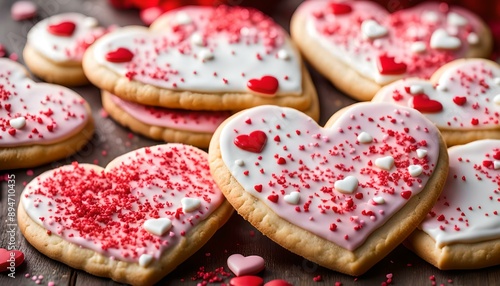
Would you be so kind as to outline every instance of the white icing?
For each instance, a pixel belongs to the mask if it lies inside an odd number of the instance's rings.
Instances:
[[[392,169],[394,165],[394,158],[391,156],[384,156],[386,157],[377,158],[375,161],[375,165],[380,168],[384,170],[388,171]]]
[[[500,140],[479,140],[468,144],[449,148],[450,170],[442,193],[432,210],[435,216],[429,216],[421,223],[421,229],[428,234],[436,241],[437,247],[458,243],[475,243],[500,238],[500,221],[498,217],[500,210],[499,198],[500,200],[500,187],[498,183],[500,179],[500,172],[482,166],[483,160],[487,160],[486,154],[494,154],[500,151]]]
[[[159,218],[157,219],[149,219],[144,222],[143,226],[145,230],[152,234],[159,236],[163,236],[166,232],[170,230],[172,226],[172,221],[168,218]]]
[[[358,136],[357,138],[358,142],[365,144],[370,143],[371,143],[373,139],[371,135],[369,133],[365,132],[361,132]]]
[[[181,201],[183,212],[192,212],[200,208],[201,204],[201,202],[198,198],[194,198],[184,197],[186,198],[182,198]]]
[[[442,29],[437,29],[432,35],[430,41],[430,47],[434,49],[441,49],[452,50],[457,49],[461,46],[461,42],[459,38],[450,35],[446,30]]]
[[[291,193],[284,196],[284,200],[288,203],[294,205],[298,205],[300,201],[300,192],[295,191],[291,192]]]
[[[18,118],[14,118],[9,121],[10,126],[16,129],[22,129],[26,124],[26,119],[23,117],[16,117]]]
[[[334,184],[334,188],[338,191],[342,193],[349,194],[353,193],[357,188],[359,183],[358,179],[354,176],[347,176],[347,177],[341,180],[336,181]]]
[[[417,177],[421,175],[423,171],[423,170],[422,166],[418,165],[410,165],[408,168],[408,170],[409,174],[413,177]]]

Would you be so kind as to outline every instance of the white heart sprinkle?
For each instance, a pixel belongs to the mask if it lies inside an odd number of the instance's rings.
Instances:
[[[192,23],[192,19],[191,18],[187,13],[183,12],[180,12],[176,14],[175,18],[175,22],[179,25],[186,25]]]
[[[431,11],[427,11],[422,14],[422,20],[427,23],[436,23],[438,21],[439,17],[439,15],[435,12]]]
[[[142,254],[139,259],[139,265],[143,267],[147,267],[152,261],[153,260],[153,256],[149,254]]]
[[[411,52],[416,53],[421,53],[425,52],[427,48],[425,42],[419,41],[415,41],[417,42],[413,42],[410,47]]]
[[[493,99],[493,101],[496,105],[500,105],[500,94],[496,95]]]
[[[381,37],[385,36],[388,32],[387,28],[386,28],[378,23],[374,20],[365,20],[361,25],[362,34],[366,37],[370,39],[380,38]]]
[[[198,54],[198,58],[204,61],[210,60],[214,58],[214,54],[208,49],[201,49]]]
[[[447,21],[448,25],[457,26],[463,26],[467,24],[468,22],[466,18],[456,13],[452,12],[450,12],[447,17]]]
[[[296,191],[291,192],[291,193],[284,196],[284,200],[288,203],[293,205],[297,205],[299,203],[300,199],[300,193]]]
[[[191,212],[197,210],[201,205],[201,201],[197,198],[190,198],[186,197],[181,199],[182,209],[183,207],[183,212]]]
[[[467,36],[467,42],[472,45],[475,45],[479,43],[479,38],[477,34],[472,32]]]
[[[422,166],[418,165],[410,165],[408,168],[409,174],[413,177],[417,177],[422,174],[423,170]]]
[[[90,28],[97,27],[98,26],[98,22],[96,18],[92,17],[86,17],[83,21],[83,26],[88,27],[86,28]]]
[[[419,158],[423,158],[427,156],[428,151],[425,149],[417,149],[416,151],[418,159]]]
[[[353,176],[348,176],[343,179],[344,180],[339,180],[334,183],[334,188],[338,191],[342,193],[350,194],[354,192],[357,188],[359,183],[357,178]]]
[[[152,234],[159,236],[161,236],[167,232],[172,226],[172,222],[170,219],[166,218],[159,218],[157,219],[149,219],[144,222],[143,227],[145,230]]]
[[[373,200],[376,204],[384,204],[385,202],[384,198],[380,196],[376,196],[378,197],[374,197]]]
[[[237,160],[235,160],[235,164],[238,166],[240,166],[240,167],[245,165],[244,161],[239,159]]]
[[[494,163],[494,169],[496,170],[500,169],[500,161],[495,160]]]
[[[282,49],[278,51],[277,56],[279,59],[286,60],[290,59],[290,55],[289,54],[286,50]]]
[[[394,158],[391,156],[385,156],[387,157],[377,158],[375,161],[375,165],[381,169],[389,171],[394,165]]]
[[[22,129],[26,124],[26,119],[23,117],[16,117],[18,118],[14,118],[9,121],[10,126],[16,129]]]
[[[410,94],[414,95],[421,94],[424,92],[424,88],[420,85],[411,85],[410,88]]]
[[[358,142],[365,144],[370,143],[374,140],[373,139],[372,137],[369,133],[365,132],[361,132],[357,137]]]
[[[494,81],[495,84],[500,86],[500,77],[496,77],[495,76]]]
[[[431,48],[436,49],[444,49],[451,50],[459,48],[461,46],[461,42],[459,38],[449,35],[446,31],[442,29],[438,29],[433,33],[430,40],[430,44]]]
[[[203,38],[200,33],[193,33],[190,39],[191,43],[198,46],[204,46],[204,43]]]

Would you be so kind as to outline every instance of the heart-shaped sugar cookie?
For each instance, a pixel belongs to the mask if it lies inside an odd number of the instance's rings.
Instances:
[[[500,264],[500,251],[497,246],[500,242],[500,225],[498,217],[500,209],[500,140],[479,140],[468,144],[449,148],[450,171],[443,192],[435,205],[416,231],[409,237],[405,244],[415,251],[419,256],[440,269],[474,269],[487,267]]]
[[[24,67],[13,61],[6,59],[0,59],[0,169],[10,169],[36,166],[59,159],[63,158],[76,152],[92,137],[94,127],[89,105],[85,100],[72,90],[61,86],[45,83],[38,83],[29,78]]]
[[[136,285],[152,285],[199,249],[231,215],[232,207],[227,203],[211,177],[206,153],[194,147],[178,144],[167,144],[139,149],[123,155],[113,160],[104,168],[93,165],[76,163],[45,172],[30,182],[22,193],[18,211],[19,226],[26,239],[42,253],[71,266],[99,276],[109,277],[116,281]],[[189,209],[185,209],[185,199],[191,200]]]
[[[167,12],[152,24],[150,29],[137,27],[126,27],[112,32],[98,40],[85,54],[84,68],[89,79],[100,88],[127,100],[148,105],[195,110],[238,110],[264,104],[274,104],[306,110],[311,106],[316,93],[302,62],[300,55],[284,30],[269,17],[254,9],[221,5],[216,7],[186,7]]]
[[[295,12],[291,22],[291,32],[293,38],[311,64],[340,89],[349,95],[359,100],[370,100],[380,88],[395,80],[410,77],[428,78],[442,65],[455,59],[470,57],[489,57],[492,44],[492,37],[486,25],[477,16],[462,8],[436,2],[423,3],[391,14],[383,7],[370,1],[316,1],[305,1]]]
[[[377,93],[373,100],[393,103],[403,106],[413,107],[421,112],[439,128],[448,146],[464,144],[478,139],[500,139],[500,66],[495,62],[483,59],[461,59],[449,63],[441,68],[428,80],[416,78],[403,79],[386,86]]]
[[[237,113],[222,124],[215,133],[209,149],[210,167],[214,178],[228,200],[240,214],[262,232],[282,246],[323,266],[352,275],[360,275],[398,245],[426,215],[439,195],[447,173],[447,153],[437,128],[416,110],[385,103],[360,103],[346,108],[331,118],[324,128],[319,126],[309,117],[294,109],[271,106],[261,106]],[[265,133],[268,139],[260,152],[248,151],[237,144],[239,136],[253,133],[258,131]],[[412,176],[407,168],[412,165],[421,166],[423,171],[417,176]],[[368,133],[373,140],[362,143],[357,140],[362,132]],[[379,167],[376,162],[381,158],[384,163]],[[423,155],[416,150],[425,150],[427,154]]]

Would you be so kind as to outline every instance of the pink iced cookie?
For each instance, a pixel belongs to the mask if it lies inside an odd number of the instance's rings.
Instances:
[[[419,228],[407,241],[406,245],[413,249],[417,254],[440,269],[471,269],[482,268],[500,264],[500,226],[499,222],[500,202],[500,140],[480,140],[465,145],[455,146],[449,149],[450,171],[443,191],[437,202]]]
[[[381,101],[394,103],[399,105],[411,107],[420,111],[440,129],[448,146],[463,144],[481,139],[500,139],[500,66],[495,62],[482,59],[464,59],[454,61],[442,67],[433,75],[429,81],[423,79],[411,78],[397,81],[381,89],[372,101]]]
[[[20,229],[28,241],[41,252],[54,259],[96,275],[107,277],[119,282],[135,285],[152,285],[172,270],[200,248],[230,216],[233,210],[217,187],[210,174],[206,153],[194,147],[180,144],[165,144],[136,150],[116,158],[104,168],[95,165],[74,163],[44,173],[33,180],[24,188],[18,210],[18,218]]]
[[[292,36],[308,60],[340,89],[358,100],[370,100],[380,88],[395,80],[408,77],[418,77],[427,78],[442,65],[455,59],[467,57],[489,57],[492,44],[492,37],[487,27],[478,17],[467,10],[442,3],[430,2],[390,14],[381,6],[375,3],[366,1],[306,1],[298,9],[292,18],[291,27]]]
[[[446,176],[448,160],[445,146],[436,127],[416,110],[387,103],[361,103],[346,108],[331,118],[324,128],[317,125],[311,118],[293,109],[270,106],[261,106],[238,113],[223,123],[215,133],[209,151],[211,171],[222,192],[241,215],[266,235],[284,247],[321,265],[351,275],[360,275],[381,259],[411,233],[432,206],[440,193]]]
[[[10,169],[24,167],[32,167],[63,158],[78,151],[92,136],[94,127],[89,106],[83,98],[73,91],[64,87],[46,83],[36,83],[28,77],[27,72],[19,63],[6,59],[0,59],[0,169]]]
[[[82,58],[85,51],[95,40],[108,32],[108,29],[99,26],[97,19],[77,13],[62,13],[46,18],[39,22],[28,32],[26,45],[23,52],[26,63],[30,70],[36,75],[46,81],[70,86],[86,84],[88,81],[85,76],[82,69]]]
[[[202,148],[207,148],[213,133],[221,123],[232,114],[228,111],[196,111],[166,108],[142,105],[137,103],[124,100],[103,90],[102,95],[103,106],[110,116],[124,126],[128,127],[134,131],[150,138],[157,140],[163,140],[167,142],[174,142],[192,145]]]
[[[170,11],[164,14],[153,23],[150,29],[135,27],[126,27],[112,32],[98,40],[85,54],[84,67],[89,78],[95,85],[126,100],[148,105],[195,110],[238,110],[263,104],[274,104],[292,107],[305,111],[316,105],[316,94],[306,70],[304,69],[300,55],[284,30],[269,17],[258,11],[250,8],[222,6],[213,7],[192,6]]]
[[[14,20],[19,21],[30,19],[36,16],[37,14],[37,8],[36,4],[30,1],[16,1],[11,7],[11,16]]]

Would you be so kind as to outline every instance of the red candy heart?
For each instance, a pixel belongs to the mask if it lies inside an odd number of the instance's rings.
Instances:
[[[248,135],[243,134],[238,136],[234,139],[234,144],[241,149],[251,152],[256,153],[260,153],[263,149],[267,141],[267,136],[263,131],[257,130],[252,132]]]
[[[278,81],[275,77],[271,76],[264,76],[260,79],[250,79],[247,83],[247,87],[251,90],[259,93],[271,95],[275,94],[279,86],[279,82]]]
[[[349,5],[342,3],[332,3],[328,5],[332,14],[337,15],[347,14],[351,12],[352,11],[352,7]]]
[[[74,22],[68,21],[64,21],[59,23],[50,25],[47,28],[49,33],[50,33],[57,36],[68,37],[72,36],[73,33],[76,28],[76,24]]]
[[[105,57],[106,60],[110,62],[117,63],[122,63],[131,61],[134,56],[134,55],[130,50],[126,48],[120,47],[113,51],[107,53]]]
[[[494,156],[493,154],[493,158],[497,160],[500,160],[500,151],[498,151]]]
[[[17,267],[22,264],[24,260],[24,253],[18,250],[7,250],[3,248],[0,248],[0,272],[4,272],[11,269],[8,268],[13,267]]]
[[[412,102],[413,108],[423,113],[436,113],[442,111],[443,107],[441,103],[438,101],[430,99],[427,95],[423,94],[419,94],[421,95],[415,95]]]
[[[397,75],[402,74],[406,72],[407,66],[405,63],[397,62],[395,62],[394,57],[390,57],[386,55],[380,55],[377,62],[377,67],[381,75]]]
[[[259,286],[263,285],[263,280],[261,277],[255,276],[238,276],[240,277],[235,277],[230,280],[230,285],[233,286]]]
[[[272,280],[264,284],[264,286],[291,286],[293,285],[285,280],[279,279],[274,279],[276,280]]]

